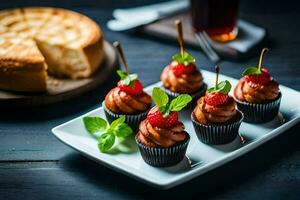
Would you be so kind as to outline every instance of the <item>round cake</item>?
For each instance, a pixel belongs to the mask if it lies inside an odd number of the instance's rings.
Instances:
[[[23,8],[0,11],[0,89],[29,92],[41,92],[46,91],[46,79],[47,73],[56,77],[63,77],[75,79],[90,77],[100,65],[103,60],[103,36],[100,28],[94,21],[87,17],[78,13],[64,9],[52,8],[31,7],[29,8]]]

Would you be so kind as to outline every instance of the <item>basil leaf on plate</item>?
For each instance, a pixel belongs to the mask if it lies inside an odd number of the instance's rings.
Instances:
[[[99,117],[84,117],[83,119],[84,125],[86,129],[90,134],[99,133],[100,133],[106,130],[107,126],[107,122],[103,119]]]
[[[122,116],[112,122],[109,129],[112,130],[114,130],[116,127],[117,126],[122,123],[124,123],[126,118],[125,115],[122,115]]]
[[[107,152],[110,148],[111,150],[111,148],[115,142],[115,136],[113,134],[107,133],[105,133],[101,135],[98,141],[98,148],[99,148],[101,152]]]
[[[132,134],[133,132],[131,128],[131,127],[124,123],[119,124],[118,126],[116,126],[114,130],[113,129],[115,135],[118,137],[124,138]]]

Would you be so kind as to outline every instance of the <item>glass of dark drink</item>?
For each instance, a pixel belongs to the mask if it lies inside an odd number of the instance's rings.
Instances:
[[[227,42],[235,39],[237,35],[238,31],[237,26],[237,22],[238,8],[239,0],[190,0],[191,4],[191,10],[192,24],[195,32],[199,32],[204,31],[214,40],[220,42]]]

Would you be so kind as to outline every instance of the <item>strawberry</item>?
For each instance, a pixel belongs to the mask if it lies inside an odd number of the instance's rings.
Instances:
[[[120,90],[132,95],[138,95],[142,94],[143,90],[143,87],[140,81],[139,80],[135,80],[133,81],[128,85],[122,83],[122,81],[120,81],[118,82],[118,86],[120,89]]]
[[[229,100],[230,99],[228,95],[226,94],[225,94],[218,92],[214,92],[212,93],[207,93],[207,95],[205,97],[205,102],[209,105],[214,106],[218,106],[226,104]]]
[[[178,118],[178,112],[173,111],[166,117],[165,118],[161,112],[159,112],[157,105],[150,110],[150,111],[147,116],[147,119],[151,125],[155,127],[166,128],[171,127],[179,123]]]
[[[267,69],[263,68],[261,69],[262,73],[263,74],[255,75],[246,75],[245,78],[246,82],[250,84],[250,86],[254,86],[254,87],[258,85],[266,85],[271,81],[271,77],[269,71]]]
[[[173,72],[177,77],[183,74],[189,74],[193,73],[196,69],[195,65],[192,63],[191,63],[186,66],[184,64],[175,62],[172,62],[170,66],[173,71]]]

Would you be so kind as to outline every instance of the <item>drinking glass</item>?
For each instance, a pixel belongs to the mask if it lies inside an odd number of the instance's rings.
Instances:
[[[237,37],[238,31],[237,24],[237,20],[239,0],[190,0],[191,4],[190,10],[191,12],[192,24],[195,32],[199,32],[204,31],[214,40],[220,42],[227,42],[233,40]]]

